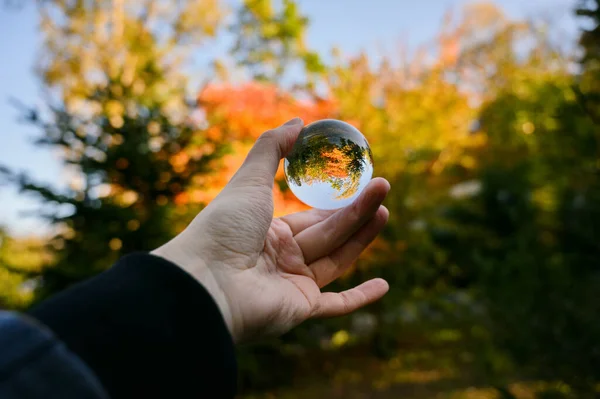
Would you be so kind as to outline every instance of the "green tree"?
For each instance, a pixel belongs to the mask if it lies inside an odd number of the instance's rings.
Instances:
[[[36,279],[44,265],[51,260],[51,254],[44,246],[43,239],[39,237],[33,238],[18,238],[12,237],[2,228],[0,228],[0,309],[21,309],[29,305],[33,299],[33,288],[35,287]]]
[[[157,0],[96,2],[55,0],[39,2],[40,26],[43,43],[38,69],[47,100],[46,109],[25,111],[25,121],[39,127],[40,133],[35,143],[59,151],[67,172],[72,176],[70,187],[64,190],[35,182],[26,175],[12,172],[7,176],[25,192],[35,193],[43,201],[42,215],[51,222],[58,234],[50,241],[55,254],[49,267],[44,270],[39,292],[42,297],[107,268],[123,253],[153,248],[163,243],[175,233],[178,223],[185,223],[187,210],[193,213],[198,210],[173,206],[178,197],[198,174],[208,173],[212,161],[222,153],[224,146],[205,137],[192,117],[195,105],[186,99],[187,79],[182,66],[187,56],[215,34],[221,21],[222,11],[215,0],[176,3]],[[173,221],[174,211],[179,222]]]
[[[590,29],[584,29],[581,35],[580,44],[584,49],[585,52],[582,61],[585,64],[592,64],[595,69],[599,68],[598,63],[600,59],[600,46],[599,42],[600,38],[600,2],[597,0],[580,0],[578,8],[576,10],[577,15],[581,17],[586,17],[591,24],[592,25]]]
[[[593,228],[599,222],[600,196],[597,160],[600,155],[597,126],[578,100],[577,93],[572,88],[577,77],[570,74],[556,53],[547,52],[542,58],[536,50],[516,66],[503,85],[496,84],[497,94],[484,103],[480,114],[481,132],[487,144],[472,153],[481,166],[474,177],[482,189],[469,198],[451,200],[444,212],[446,222],[450,221],[453,227],[441,224],[432,232],[437,244],[446,250],[449,262],[459,267],[477,299],[486,310],[482,322],[485,339],[472,338],[477,343],[482,370],[495,385],[504,385],[511,373],[525,378],[565,382],[569,388],[564,395],[580,398],[595,397],[599,379],[600,351],[596,337],[600,334],[600,305],[592,297],[600,288],[598,258],[600,254]],[[490,352],[481,350],[487,345]]]
[[[581,0],[576,11],[577,15],[585,19],[587,23],[591,23],[590,29],[583,29],[579,42],[584,51],[581,61],[583,72],[578,86],[581,105],[596,124],[600,124],[600,18],[600,2],[597,0]]]
[[[231,30],[237,39],[231,53],[237,61],[239,65],[248,70],[252,78],[281,84],[287,70],[296,68],[306,72],[307,81],[302,83],[311,86],[315,83],[316,76],[324,71],[324,66],[318,54],[308,49],[305,44],[304,39],[305,32],[308,25],[308,19],[301,14],[297,4],[292,0],[283,0],[281,9],[277,9],[273,4],[272,0],[244,0],[243,6],[239,8],[237,21],[231,26]]]

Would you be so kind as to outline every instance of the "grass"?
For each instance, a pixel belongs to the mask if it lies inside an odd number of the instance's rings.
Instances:
[[[399,349],[397,355],[387,360],[378,359],[370,355],[368,351],[356,349],[337,352],[328,352],[318,355],[293,376],[292,383],[288,386],[257,393],[241,393],[239,399],[295,399],[299,398],[354,399],[388,399],[392,398],[413,399],[505,399],[491,385],[478,370],[469,353],[463,351],[459,346],[445,345],[445,346]],[[560,385],[550,387],[548,384],[515,380],[507,386],[516,399],[536,399],[536,393],[549,388],[560,391]]]

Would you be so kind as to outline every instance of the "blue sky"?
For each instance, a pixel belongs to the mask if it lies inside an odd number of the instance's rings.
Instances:
[[[300,9],[311,19],[307,40],[309,47],[321,53],[328,53],[333,46],[337,46],[346,54],[353,54],[363,50],[373,56],[396,51],[401,43],[406,44],[413,48],[432,41],[446,10],[458,8],[465,1],[453,0],[429,0],[425,1],[389,0],[299,0]],[[65,186],[65,178],[56,155],[45,149],[36,148],[31,145],[31,138],[36,132],[30,127],[17,123],[17,110],[8,103],[9,98],[15,98],[27,104],[39,104],[39,85],[33,73],[33,68],[39,40],[36,24],[35,7],[29,6],[17,12],[0,9],[0,163],[28,172],[37,179],[59,186]],[[542,15],[553,19],[568,42],[576,37],[578,23],[573,16],[574,0],[497,0],[498,4],[513,18],[523,18]],[[35,209],[39,205],[33,198],[16,192],[13,188],[0,186],[0,224],[8,227],[13,234],[26,235],[48,231],[48,226],[38,219],[23,217],[23,212]]]

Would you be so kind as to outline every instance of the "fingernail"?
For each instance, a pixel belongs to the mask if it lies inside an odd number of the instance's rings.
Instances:
[[[297,117],[294,118],[288,121],[283,125],[285,126],[296,125],[301,123],[303,122],[301,118]]]

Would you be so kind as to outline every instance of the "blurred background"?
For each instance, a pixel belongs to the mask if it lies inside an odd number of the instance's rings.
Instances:
[[[349,317],[308,322],[281,338],[239,348],[241,398],[600,398],[600,5],[598,0],[499,0],[494,2],[357,0],[123,0],[99,1],[77,0],[3,1],[0,5],[0,308],[21,309],[109,267],[117,258],[131,251],[153,249],[180,231],[224,186],[260,133],[298,115],[308,122],[328,117],[344,120],[358,127],[372,144],[376,175],[387,177],[393,188],[386,203],[391,219],[383,234],[344,277],[327,289],[342,290],[372,276],[386,277],[392,289],[383,300]],[[274,190],[277,216],[304,209],[289,191],[280,170]]]

